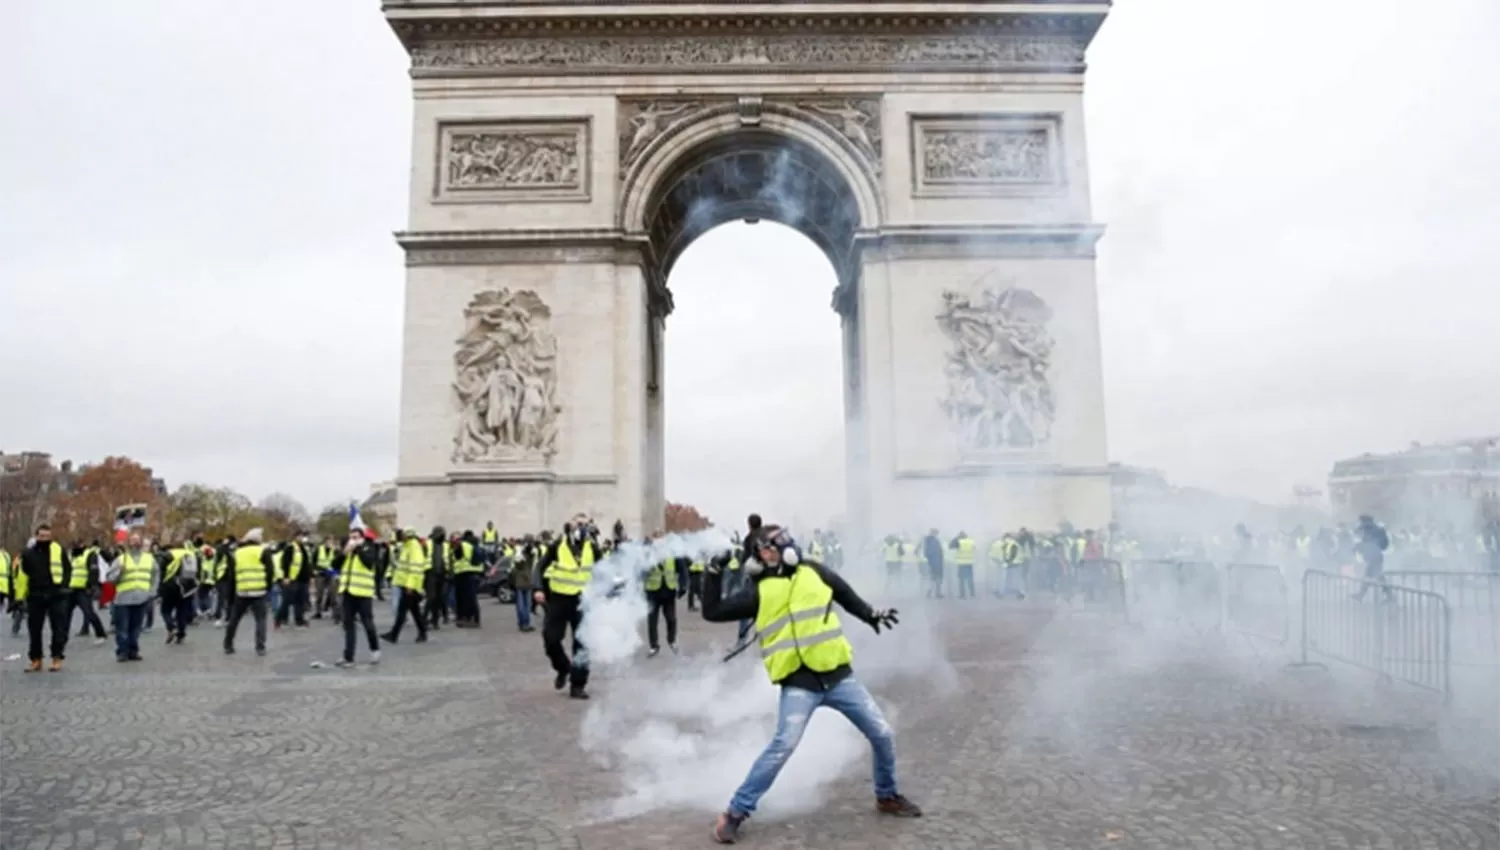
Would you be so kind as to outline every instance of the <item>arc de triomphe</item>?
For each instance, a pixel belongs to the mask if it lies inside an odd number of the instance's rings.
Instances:
[[[557,526],[579,510],[637,533],[659,525],[663,508],[663,342],[673,299],[665,284],[674,261],[696,236],[725,221],[762,218],[795,226],[827,252],[840,279],[832,300],[843,327],[850,519],[865,531],[1033,526],[1101,526],[1110,514],[1094,262],[1100,228],[1092,222],[1082,103],[1086,48],[1107,14],[1108,0],[979,0],[975,2],[516,2],[385,0],[385,15],[409,54],[415,103],[409,227],[398,236],[408,262],[398,482],[401,524],[478,528],[489,518],[513,533]]]

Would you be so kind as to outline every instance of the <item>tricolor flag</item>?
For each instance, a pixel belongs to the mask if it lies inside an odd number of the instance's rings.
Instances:
[[[364,531],[366,527],[359,512],[357,504],[351,500],[349,507],[349,526],[352,531]]]

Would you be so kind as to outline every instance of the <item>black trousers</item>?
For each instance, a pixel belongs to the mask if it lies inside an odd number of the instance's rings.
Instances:
[[[87,589],[73,589],[71,593],[73,607],[81,611],[83,615],[84,623],[79,637],[86,636],[91,628],[94,632],[95,637],[101,639],[105,638],[107,633],[93,605],[92,598]],[[69,617],[69,627],[71,627],[71,611]]]
[[[161,586],[161,603],[162,617],[169,635],[174,635],[180,640],[185,638],[187,627],[192,620],[196,599],[194,591],[185,592],[176,582],[168,582]]]
[[[589,676],[587,653],[577,634],[582,621],[581,595],[563,595],[553,594],[548,597],[543,627],[544,649],[555,673],[568,673],[570,685],[577,690],[586,686]],[[570,628],[572,632],[572,659],[564,649],[563,640]]]
[[[29,639],[29,659],[36,662],[42,659],[42,636],[44,624],[50,625],[50,656],[58,661],[65,658],[65,650],[71,626],[72,596],[70,591],[62,590],[39,594],[31,593],[26,601],[26,610]]]
[[[687,606],[689,610],[696,610],[698,601],[702,598],[702,572],[689,572],[688,578],[687,595]]]
[[[426,640],[427,627],[422,612],[423,594],[408,588],[402,588],[395,622],[390,632],[392,639],[398,638],[409,613],[420,639]]]
[[[437,627],[440,618],[443,623],[447,623],[449,619],[449,612],[446,597],[446,579],[439,572],[431,576],[429,580],[429,590],[427,594],[425,615],[430,627]]]
[[[344,661],[353,663],[355,655],[356,634],[355,629],[355,619],[357,618],[365,631],[370,652],[374,653],[379,651],[379,644],[373,616],[373,597],[359,597],[346,593],[342,597],[342,624],[344,632]]]
[[[242,618],[247,611],[252,613],[255,623],[255,647],[258,653],[266,648],[268,601],[265,596],[253,597],[234,596],[232,600],[228,622],[225,630],[224,645],[225,650],[233,650],[236,631]]]
[[[480,619],[478,596],[479,573],[470,572],[455,575],[455,617],[460,622],[470,622],[478,624]]]
[[[227,619],[233,611],[235,596],[234,588],[232,582],[220,581],[217,585],[214,619],[223,621]]]
[[[678,594],[675,589],[664,588],[648,593],[649,612],[647,620],[648,642],[651,649],[659,649],[658,630],[659,615],[665,619],[667,641],[669,645],[676,645],[678,623],[675,603]]]
[[[928,565],[928,579],[929,583],[926,596],[929,598],[943,598],[944,567],[935,567]]]
[[[309,586],[307,581],[293,581],[288,583],[282,588],[281,602],[274,621],[279,625],[287,623],[290,615],[294,613],[295,623],[299,626],[304,626],[308,624],[306,614],[309,596]]]

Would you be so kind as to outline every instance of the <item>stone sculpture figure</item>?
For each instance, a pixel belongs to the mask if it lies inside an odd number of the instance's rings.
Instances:
[[[561,408],[557,403],[556,341],[548,326],[551,311],[535,292],[502,290],[479,292],[465,310],[466,326],[455,355],[456,378],[453,386],[460,413],[453,454],[454,462],[521,461],[549,460],[556,452],[557,418]]]
[[[1050,440],[1056,410],[1049,374],[1054,343],[1047,326],[1053,312],[1038,296],[1027,290],[985,288],[977,299],[951,290],[943,294],[944,307],[936,318],[952,344],[945,368],[949,389],[941,406],[959,433],[961,447],[971,453],[1038,449]]]

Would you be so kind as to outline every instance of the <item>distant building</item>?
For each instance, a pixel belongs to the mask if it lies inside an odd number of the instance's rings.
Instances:
[[[1335,516],[1345,522],[1365,513],[1390,526],[1465,527],[1474,524],[1486,502],[1500,498],[1500,435],[1429,445],[1414,443],[1406,450],[1384,454],[1367,454],[1336,462],[1329,476],[1329,492]]]
[[[1301,504],[1270,505],[1248,498],[1224,494],[1201,488],[1173,486],[1159,470],[1112,463],[1110,467],[1115,521],[1137,533],[1154,534],[1189,533],[1227,535],[1236,524],[1243,523],[1255,534],[1289,530],[1299,524],[1313,528],[1326,520],[1326,514],[1313,506]]]
[[[380,531],[388,533],[394,530],[397,520],[397,487],[393,481],[382,481],[371,485],[369,497],[359,506],[361,517],[367,525]]]

